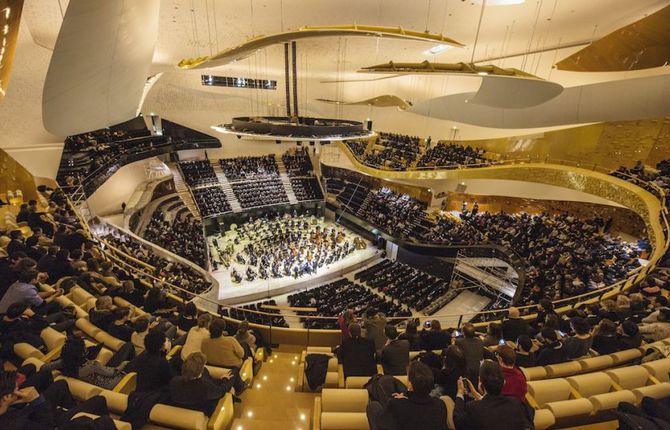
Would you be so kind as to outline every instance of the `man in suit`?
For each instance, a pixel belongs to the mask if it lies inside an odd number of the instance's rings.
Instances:
[[[418,361],[413,361],[410,365],[408,371],[409,391],[405,394],[392,392],[392,396],[384,407],[379,401],[371,401],[367,408],[367,415],[371,430],[447,430],[447,411],[445,403],[441,399],[429,396],[434,386],[433,373],[429,367]]]
[[[458,380],[458,386],[453,417],[456,430],[529,430],[533,428],[528,418],[526,408],[517,398],[502,395],[501,392],[505,381],[502,370],[499,364],[491,360],[485,360],[480,367],[479,378],[479,392],[469,380],[462,378]],[[464,398],[466,393],[475,400],[465,403]]]
[[[388,339],[381,351],[381,356],[380,360],[383,366],[384,374],[389,375],[405,375],[409,364],[409,356],[410,344],[408,340],[398,339],[398,330],[393,326],[387,325],[385,328],[385,333]]]
[[[359,324],[354,323],[349,326],[350,337],[342,341],[338,352],[339,358],[343,365],[343,370],[345,378],[351,376],[371,376],[377,373],[375,357],[375,345],[373,341],[369,339],[361,337],[361,328]]]
[[[456,339],[456,345],[462,349],[464,353],[466,361],[467,375],[470,380],[476,383],[479,371],[480,362],[483,360],[485,347],[483,342],[477,333],[475,327],[470,323],[465,323],[462,327],[463,337]]]
[[[506,341],[516,342],[520,335],[527,335],[529,332],[529,328],[528,324],[520,315],[518,308],[514,307],[510,307],[508,310],[508,317],[502,323],[502,331],[503,339]]]

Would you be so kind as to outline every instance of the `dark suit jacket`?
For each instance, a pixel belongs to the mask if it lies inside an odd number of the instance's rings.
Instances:
[[[529,332],[529,326],[527,322],[521,318],[509,318],[504,320],[502,324],[502,329],[503,339],[509,341],[516,342],[520,335],[527,335]]]
[[[428,397],[421,397],[410,391],[406,394],[408,399],[390,399],[382,412],[376,422],[380,430],[447,430],[447,411],[445,403],[440,398]]]
[[[524,430],[533,428],[527,417],[525,408],[521,402],[515,398],[501,395],[487,395],[478,401],[470,401],[466,404],[462,398],[456,398],[453,416],[456,430]]]
[[[464,337],[456,339],[456,345],[460,347],[463,351],[465,356],[468,377],[475,385],[478,378],[480,362],[484,359],[484,350],[485,348],[482,340],[479,337],[471,338]]]
[[[339,356],[343,366],[344,376],[371,376],[377,373],[376,369],[375,354],[375,345],[372,340],[360,337],[356,339],[352,338],[344,339],[339,350]]]
[[[403,375],[407,374],[407,367],[409,364],[409,358],[410,344],[408,340],[401,340],[397,339],[392,341],[387,345],[382,348],[381,355],[381,362],[384,370],[384,374],[393,375]]]

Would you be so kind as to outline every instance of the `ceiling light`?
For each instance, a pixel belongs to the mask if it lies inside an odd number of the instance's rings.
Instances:
[[[517,5],[525,3],[525,0],[486,0],[486,6],[500,6]],[[475,3],[482,4],[483,0],[475,0]]]
[[[488,74],[488,72],[482,71],[477,73],[479,74],[477,75],[483,76],[487,76]]]
[[[429,49],[425,51],[424,50],[424,55],[437,55],[442,53],[453,48],[453,46],[444,44],[438,44]]]

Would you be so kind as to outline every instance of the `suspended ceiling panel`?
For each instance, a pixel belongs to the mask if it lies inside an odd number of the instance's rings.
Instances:
[[[622,80],[568,88],[555,98],[543,104],[529,108],[513,109],[500,109],[469,102],[473,98],[475,93],[464,93],[434,98],[417,103],[408,111],[435,118],[446,119],[485,127],[514,128],[543,127],[594,122],[630,120],[660,117],[670,115],[670,75],[657,76]]]
[[[149,73],[158,31],[160,0],[72,0],[69,4],[56,43],[47,74],[43,94],[43,119],[45,128],[56,135],[67,136],[101,128],[127,120],[135,116]]]
[[[597,72],[602,71],[613,71],[636,70],[664,66],[670,62],[670,5],[632,24],[616,30],[557,63],[556,67],[561,70]]]

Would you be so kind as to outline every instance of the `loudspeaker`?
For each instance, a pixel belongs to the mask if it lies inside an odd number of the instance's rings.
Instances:
[[[373,124],[372,120],[367,120],[366,123],[366,127],[368,131],[372,131],[372,126]]]
[[[467,188],[467,186],[464,182],[460,182],[462,183],[457,184],[456,189],[455,191],[459,193],[464,193]]]

